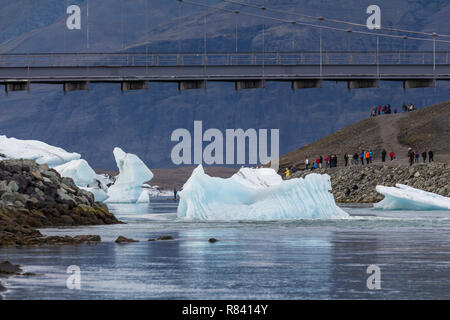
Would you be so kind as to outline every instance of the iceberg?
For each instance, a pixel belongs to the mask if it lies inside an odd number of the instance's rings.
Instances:
[[[330,175],[311,174],[304,178],[297,178],[284,181],[273,169],[265,168],[261,169],[241,168],[238,173],[227,179],[207,176],[200,164],[194,171],[179,193],[180,201],[177,211],[177,218],[191,220],[214,220],[218,221],[241,220],[271,220],[294,219],[324,219],[347,218],[348,214],[337,206],[331,191]]]
[[[94,194],[94,198],[96,202],[101,202],[105,201],[108,197],[106,192],[107,188],[102,181],[103,176],[97,175],[93,169],[89,165],[87,161],[83,159],[73,160],[64,164],[54,167],[55,170],[63,177],[67,177],[71,178],[77,186],[81,188]]]
[[[72,178],[75,184],[80,187],[86,187],[90,184],[94,183],[97,177],[97,175],[93,169],[89,165],[87,161],[83,159],[73,160],[64,164],[54,167],[55,170],[63,177],[68,177]]]
[[[119,170],[119,174],[116,180],[112,186],[110,186],[107,193],[109,197],[105,202],[110,203],[138,203],[149,202],[149,197],[147,191],[142,189],[142,185],[146,182],[150,181],[153,177],[153,174],[147,166],[142,161],[139,157],[133,154],[126,153],[120,148],[116,147],[113,152]]]
[[[374,208],[386,210],[450,210],[450,198],[433,193],[411,187],[401,184],[396,184],[395,187],[389,187],[380,185],[376,186],[376,191],[385,196],[383,200],[374,204]]]
[[[9,159],[31,159],[40,164],[46,164],[53,167],[66,163],[73,160],[77,160],[81,158],[81,155],[77,153],[70,153],[61,148],[52,146],[40,141],[34,140],[22,140],[14,138],[9,138],[4,135],[0,135],[0,154],[3,154],[2,158]]]

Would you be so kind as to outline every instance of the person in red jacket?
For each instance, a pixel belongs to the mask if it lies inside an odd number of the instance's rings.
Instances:
[[[389,156],[392,162],[395,158],[395,154],[392,150],[389,154]]]

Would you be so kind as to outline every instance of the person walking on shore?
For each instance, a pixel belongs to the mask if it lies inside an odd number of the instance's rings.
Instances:
[[[370,164],[370,154],[368,150],[367,152],[366,150],[365,155],[366,164]]]
[[[408,154],[409,164],[411,167],[414,162],[415,155],[414,154],[414,150],[413,152],[411,148],[408,149]]]
[[[423,152],[422,153],[423,163],[426,163],[427,156],[427,152],[425,151]]]
[[[429,162],[433,162],[432,161],[434,162],[434,154],[432,150],[431,149],[428,153]]]
[[[285,170],[285,176],[287,179],[290,175],[290,171],[287,167]]]
[[[385,162],[386,158],[387,152],[384,148],[382,151],[382,162]]]
[[[392,162],[395,158],[395,154],[392,150],[389,154],[389,156]]]

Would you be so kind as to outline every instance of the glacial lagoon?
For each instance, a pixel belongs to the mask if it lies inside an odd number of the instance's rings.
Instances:
[[[450,299],[450,217],[448,211],[379,211],[363,206],[342,207],[352,216],[348,219],[328,220],[204,222],[179,220],[176,216],[176,201],[161,198],[146,204],[109,204],[110,211],[127,224],[117,225],[43,229],[45,235],[99,234],[102,238],[101,244],[72,246],[29,248],[0,248],[0,260],[8,260],[22,265],[24,271],[37,274],[29,277],[18,276],[3,280],[8,289],[3,299]],[[75,264],[81,268],[81,290],[73,290],[66,288],[67,268]],[[367,267],[374,264],[381,269],[381,290],[367,289]],[[141,241],[136,243],[117,244],[113,241],[120,235]],[[147,241],[163,235],[171,235],[175,240],[161,241]],[[217,238],[219,242],[209,243],[208,238]]]

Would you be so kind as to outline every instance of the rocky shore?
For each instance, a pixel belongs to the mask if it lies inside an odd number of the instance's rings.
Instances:
[[[0,164],[0,246],[21,246],[49,244],[66,244],[95,243],[101,240],[96,236],[88,235],[73,237],[43,237],[37,228],[60,226],[95,225],[120,223],[104,204],[94,202],[94,197],[92,193],[79,189],[70,178],[61,177],[57,172],[46,165],[40,165],[32,160],[2,160]]]
[[[443,196],[450,197],[450,166],[445,163],[435,163],[415,164],[411,167],[407,165],[401,165],[395,166],[391,165],[375,164],[360,166],[339,167],[330,169],[322,169],[299,171],[292,174],[290,178],[299,177],[303,177],[311,173],[329,174],[331,178],[332,192],[337,203],[374,203],[382,200],[383,196],[375,191],[376,185],[393,186],[397,183],[405,184],[412,187],[439,194]]]

